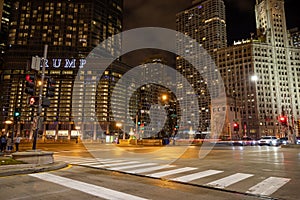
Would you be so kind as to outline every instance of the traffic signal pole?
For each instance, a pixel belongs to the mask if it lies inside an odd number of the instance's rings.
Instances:
[[[37,137],[40,125],[39,123],[43,123],[40,120],[41,116],[40,116],[42,112],[42,98],[43,90],[45,75],[45,71],[47,55],[48,45],[45,45],[44,48],[43,64],[41,78],[41,84],[39,90],[39,100],[38,107],[37,120],[37,124],[36,129],[34,135],[32,150],[36,150]]]

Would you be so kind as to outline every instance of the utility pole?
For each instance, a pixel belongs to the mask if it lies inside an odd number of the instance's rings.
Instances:
[[[43,94],[43,90],[45,75],[45,68],[47,56],[48,45],[45,45],[44,48],[44,55],[42,59],[43,59],[43,64],[41,78],[41,84],[39,90],[39,101],[38,105],[37,122],[37,126],[34,134],[34,138],[33,143],[32,150],[36,150],[37,137],[40,125],[40,123],[43,123],[40,120],[41,116],[40,116],[42,112],[42,103],[43,99],[42,94]]]

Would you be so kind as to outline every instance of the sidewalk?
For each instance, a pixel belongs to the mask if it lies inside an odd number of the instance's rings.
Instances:
[[[54,163],[42,165],[34,164],[18,164],[4,165],[0,165],[0,177],[9,176],[20,174],[28,174],[32,173],[43,172],[61,169],[67,166],[67,164],[63,162],[54,162]],[[0,154],[0,159],[2,160],[11,158],[11,155],[9,154],[5,154],[7,155]]]

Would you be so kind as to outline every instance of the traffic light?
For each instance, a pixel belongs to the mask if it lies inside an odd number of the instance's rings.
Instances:
[[[35,91],[35,75],[31,74],[26,74],[25,78],[26,82],[25,94],[26,93],[30,95],[34,95]]]
[[[287,116],[279,116],[279,122],[282,124],[280,125],[287,126]]]
[[[35,106],[39,104],[39,97],[37,96],[32,96],[28,98],[28,104],[31,106]]]
[[[47,92],[46,96],[49,97],[54,97],[54,94],[56,81],[51,78],[49,78],[47,84]]]
[[[239,125],[236,121],[233,125],[234,132],[235,131],[239,131]]]
[[[19,121],[21,113],[20,112],[20,108],[15,108],[14,115],[13,113],[14,119],[14,121]]]
[[[144,131],[144,126],[145,126],[143,122],[140,126],[142,131],[143,129]]]

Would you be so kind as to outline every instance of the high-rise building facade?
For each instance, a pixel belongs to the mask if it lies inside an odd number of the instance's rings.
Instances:
[[[9,20],[10,18],[12,1],[10,0],[0,0],[0,68],[3,64],[4,60],[3,61],[4,54],[6,50],[7,46],[7,41],[9,25]]]
[[[146,59],[144,63],[140,65],[141,69],[141,78],[140,82],[141,87],[135,92],[135,98],[132,98],[131,104],[134,109],[130,110],[135,112],[130,115],[135,116],[136,112],[138,115],[138,119],[142,125],[142,129],[138,130],[143,138],[154,138],[171,137],[174,133],[174,127],[175,129],[177,124],[176,105],[176,98],[174,93],[176,88],[176,84],[170,79],[169,74],[170,71],[165,68],[166,63],[163,58],[159,55]]]
[[[239,134],[242,136],[242,130],[251,137],[258,138],[262,135],[268,135],[285,136],[288,132],[297,130],[295,121],[299,120],[300,109],[298,105],[300,100],[299,88],[300,84],[299,74],[300,70],[300,49],[291,44],[286,27],[286,23],[284,5],[284,1],[280,0],[262,0],[256,2],[255,10],[256,16],[257,37],[249,40],[243,40],[230,47],[218,50],[217,55],[217,63],[219,70],[223,77],[226,90],[228,94],[236,97],[241,104],[240,110],[241,114],[241,124],[245,125]],[[288,117],[288,126],[282,125],[278,119],[281,115]]]
[[[11,12],[11,8],[12,2],[11,0],[1,0],[0,3],[0,20],[1,18],[0,29],[2,33],[2,31],[4,32],[8,32],[9,24],[9,20]]]
[[[123,1],[121,0],[64,1],[52,1],[20,0],[13,3],[12,7],[13,11],[10,20],[9,35],[8,40],[9,44],[9,48],[5,56],[5,61],[4,65],[1,69],[1,80],[2,86],[1,95],[4,99],[1,103],[1,120],[12,119],[15,108],[21,108],[21,116],[18,131],[24,134],[31,131],[32,117],[37,109],[28,107],[27,102],[28,95],[25,94],[25,79],[24,74],[30,70],[30,63],[32,56],[43,56],[44,44],[48,45],[47,61],[45,74],[56,80],[55,88],[55,95],[51,100],[51,104],[49,108],[44,108],[42,114],[44,118],[44,130],[54,130],[56,138],[59,134],[70,136],[71,131],[76,129],[73,121],[72,104],[72,93],[74,89],[74,80],[80,68],[84,67],[85,59],[94,47],[101,43],[106,52],[107,55],[117,56],[120,50],[121,38],[113,40],[107,40],[104,44],[102,42],[111,36],[121,32],[122,28]],[[90,88],[84,87],[84,93],[77,98],[90,97],[90,102],[84,103],[97,104],[97,112],[105,111],[102,107],[107,107],[106,117],[97,114],[99,118],[104,124],[110,121],[108,104],[104,105],[100,103],[102,95],[106,94],[100,86],[106,80],[102,80],[99,84]],[[128,70],[128,66],[117,62],[109,67],[111,70],[106,71],[111,80],[113,75],[116,79],[120,78],[122,69]],[[82,84],[86,84],[85,78],[90,79],[96,79],[97,72],[91,71],[84,71]],[[94,121],[87,125],[82,125],[85,130],[90,131],[90,136],[95,137]],[[87,111],[84,111],[76,113],[77,118],[81,113],[84,120]],[[108,84],[105,91],[109,93],[110,90]],[[76,87],[83,87],[82,85],[76,85]],[[58,130],[63,130],[58,134]],[[115,69],[120,67],[119,71]]]
[[[213,59],[215,59],[215,53],[217,49],[227,47],[226,21],[225,16],[225,6],[223,0],[197,0],[193,2],[192,7],[181,12],[176,15],[176,30],[192,38],[206,50]],[[195,56],[197,47],[188,43],[189,44],[184,44],[181,42],[177,42],[177,50],[183,52],[205,70],[201,74],[205,73],[207,77],[202,77],[198,71],[186,60],[180,56],[176,56],[176,69],[187,79],[194,89],[195,93],[197,94],[199,111],[199,124],[198,131],[206,131],[210,129],[211,113],[210,109],[211,99],[211,95],[214,95],[215,91],[208,91],[208,84],[213,85],[216,80],[212,75],[216,72],[209,66],[214,65],[213,60],[199,60],[199,57]],[[180,109],[185,109],[190,106],[190,102],[184,102]],[[195,120],[190,116],[186,116],[189,118],[181,120],[188,122]],[[184,94],[184,91],[178,91],[182,96],[186,96],[189,94]],[[179,76],[178,83],[183,82]],[[182,38],[178,38],[178,41],[182,41]],[[189,129],[189,127],[185,127],[184,129]],[[207,65],[205,67],[201,65]]]
[[[290,29],[289,32],[291,40],[292,45],[295,47],[300,47],[300,32],[299,28],[292,28],[294,29]]]

